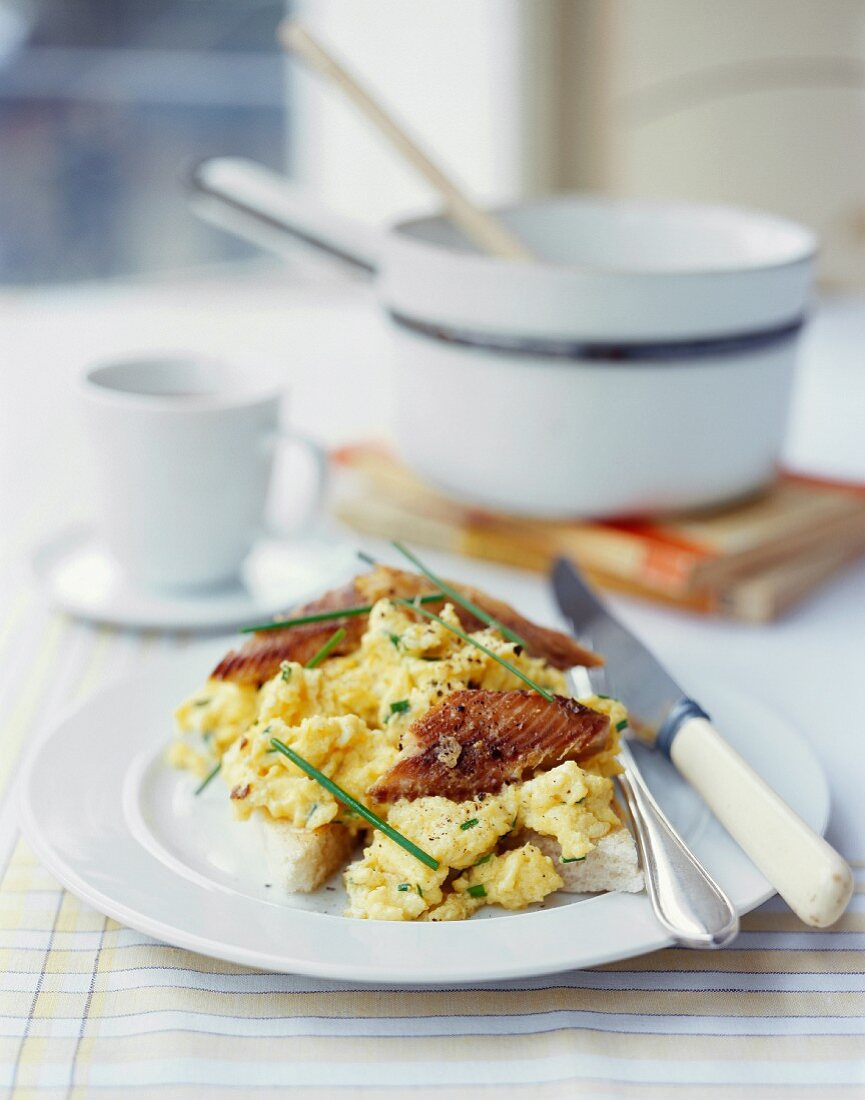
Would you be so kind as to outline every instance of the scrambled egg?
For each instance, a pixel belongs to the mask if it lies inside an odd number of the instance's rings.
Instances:
[[[598,696],[587,703],[610,716],[613,732],[608,748],[581,766],[571,761],[497,792],[459,803],[440,797],[423,797],[386,806],[371,801],[368,790],[412,746],[410,728],[414,720],[458,689],[513,690],[526,685],[494,659],[434,621],[414,622],[397,604],[381,599],[374,607],[359,648],[349,655],[332,657],[313,670],[288,661],[261,689],[212,680],[177,710],[179,734],[169,753],[173,763],[204,777],[218,763],[238,817],[247,818],[256,810],[312,831],[335,821],[371,839],[361,856],[345,872],[350,917],[396,920],[462,920],[487,903],[515,910],[538,902],[563,884],[554,863],[533,844],[518,842],[522,828],[557,838],[563,862],[584,859],[597,840],[621,825],[613,807],[612,775],[616,774],[617,732],[627,718],[623,705]],[[435,871],[367,823],[270,746],[272,737],[282,741],[440,863]],[[564,674],[488,628],[472,636],[550,691],[567,695]],[[460,625],[454,609],[448,604],[441,613],[447,623]]]
[[[250,686],[223,681],[211,680],[207,685],[180,706],[174,716],[181,736],[173,743],[169,752],[169,760],[177,767],[186,768],[203,777],[227,748],[246,732],[255,721],[258,714],[258,691]]]

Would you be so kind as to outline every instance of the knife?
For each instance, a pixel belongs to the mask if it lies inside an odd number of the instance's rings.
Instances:
[[[854,887],[851,868],[825,840],[811,829],[719,734],[700,705],[688,696],[646,647],[604,608],[568,559],[558,559],[551,575],[558,605],[580,639],[591,643],[615,672],[616,692],[630,711],[634,726],[651,737],[654,747],[667,756],[687,781],[697,790],[725,828],[801,920],[812,927],[825,927],[837,921],[847,907]]]

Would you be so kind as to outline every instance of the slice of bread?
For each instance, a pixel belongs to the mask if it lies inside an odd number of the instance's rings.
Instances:
[[[557,840],[526,829],[518,838],[519,843],[532,842],[553,860],[557,871],[564,881],[563,892],[572,893],[592,893],[612,891],[639,892],[645,885],[634,840],[629,830],[621,827],[601,838],[591,852],[581,862],[560,863],[561,850]]]
[[[310,893],[315,891],[333,874],[349,861],[357,840],[343,825],[330,824],[314,830],[303,829],[273,818],[265,812],[257,811],[253,816],[261,838],[270,877],[288,893]],[[621,827],[601,838],[585,859],[579,862],[564,864],[560,862],[561,850],[557,840],[525,829],[511,840],[512,847],[532,842],[552,859],[564,883],[562,890],[569,893],[592,893],[612,891],[639,892],[645,886],[633,838],[627,827]]]
[[[288,822],[275,819],[265,812],[257,811],[254,816],[263,847],[270,876],[288,893],[309,893],[318,889],[332,874],[345,865],[355,845],[355,838],[345,826],[338,824],[329,824],[313,830],[295,827]]]

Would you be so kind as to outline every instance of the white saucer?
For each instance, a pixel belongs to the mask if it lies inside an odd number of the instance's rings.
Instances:
[[[237,583],[194,593],[154,593],[133,585],[90,526],[67,528],[42,545],[32,555],[31,562],[37,576],[56,605],[77,617],[118,626],[178,630],[210,630],[234,628],[266,619],[324,591],[357,570],[353,546],[322,535],[308,535],[291,539],[263,538],[245,560]]]

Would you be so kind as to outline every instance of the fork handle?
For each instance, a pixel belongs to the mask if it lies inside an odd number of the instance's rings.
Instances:
[[[630,812],[649,896],[658,920],[678,945],[694,948],[716,948],[729,943],[738,933],[739,921],[732,903],[689,849],[661,810],[642,777],[626,742],[621,745],[619,760],[623,770],[618,779]]]
[[[680,725],[670,743],[669,754],[677,769],[701,795],[719,820],[799,918],[813,927],[826,927],[838,920],[846,908],[853,891],[852,871],[840,855],[799,817],[732,748],[704,717],[690,717]]]

